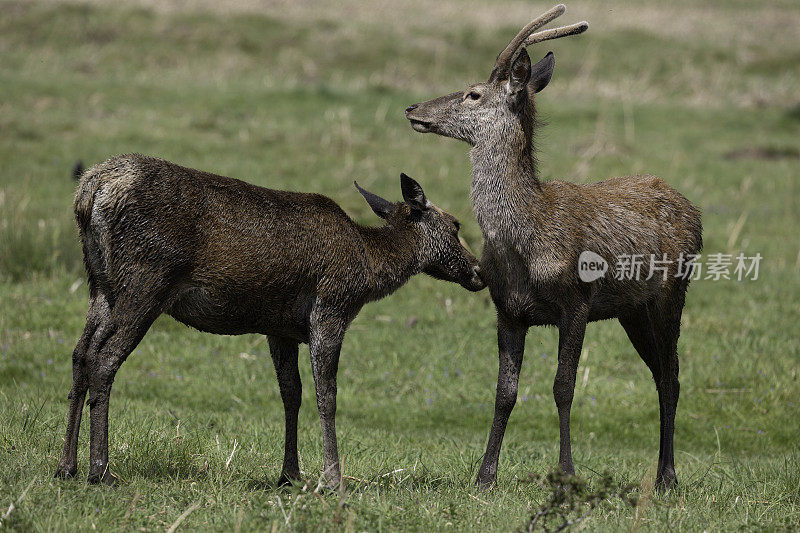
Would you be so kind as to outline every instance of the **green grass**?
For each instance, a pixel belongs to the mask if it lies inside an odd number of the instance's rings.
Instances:
[[[118,153],[138,151],[271,187],[327,193],[362,223],[379,223],[351,185],[353,179],[387,197],[399,198],[398,176],[401,170],[420,180],[432,200],[462,219],[466,241],[479,252],[480,234],[468,198],[470,171],[465,144],[412,132],[401,114],[404,107],[486,77],[498,49],[539,7],[509,3],[488,11],[480,2],[415,2],[430,11],[399,16],[349,3],[352,18],[302,2],[285,9],[223,12],[154,8],[144,0],[125,8],[98,0],[82,5],[57,2],[0,2],[0,277],[0,518],[11,530],[167,529],[190,509],[180,527],[191,529],[511,530],[521,528],[549,493],[530,477],[547,473],[557,462],[558,430],[552,390],[557,332],[537,327],[529,332],[518,400],[505,438],[498,487],[485,494],[472,488],[491,422],[497,367],[493,309],[488,297],[420,276],[387,300],[366,306],[346,337],[340,364],[337,428],[348,488],[344,495],[312,493],[321,468],[321,436],[306,349],[300,353],[304,389],[300,423],[301,466],[311,488],[274,489],[282,458],[283,411],[266,343],[258,336],[224,337],[198,333],[162,316],[117,375],[111,405],[111,468],[125,481],[114,489],[86,485],[88,425],[82,429],[78,481],[51,480],[61,450],[71,373],[70,353],[83,325],[87,294],[71,207],[74,184],[69,174],[76,158],[92,164]],[[577,3],[567,16],[594,24],[584,37],[550,43],[558,62],[552,83],[537,101],[547,125],[538,136],[542,176],[586,181],[639,171],[660,175],[703,209],[705,252],[763,254],[758,281],[698,281],[690,287],[680,343],[682,384],[676,431],[678,489],[669,495],[651,494],[658,448],[658,409],[653,381],[617,323],[592,324],[587,332],[572,415],[575,468],[593,486],[608,472],[618,484],[636,484],[640,503],[632,508],[613,498],[596,508],[582,527],[591,530],[677,530],[792,529],[800,519],[800,449],[798,445],[800,279],[798,145],[800,134],[796,29],[800,11],[792,2],[708,2],[702,9],[680,1],[683,19],[666,19],[656,2],[612,6],[623,22],[611,18],[605,4]],[[785,154],[779,159],[731,158],[733,152]],[[691,31],[705,23],[709,33]]]

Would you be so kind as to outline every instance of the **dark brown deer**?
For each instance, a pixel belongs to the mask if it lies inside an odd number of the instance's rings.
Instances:
[[[301,399],[301,383],[298,368],[298,343],[308,343],[323,434],[325,481],[331,487],[340,480],[335,423],[338,360],[344,333],[363,305],[386,296],[401,287],[414,274],[425,273],[475,291],[483,288],[476,258],[460,244],[458,220],[429,202],[418,182],[401,174],[403,202],[394,204],[356,186],[376,214],[387,221],[383,227],[367,227],[355,224],[335,202],[321,195],[271,190],[141,155],[118,156],[85,171],[79,183],[74,204],[91,294],[85,329],[73,353],[73,376],[65,444],[55,476],[73,477],[77,470],[76,450],[83,403],[88,390],[90,411],[90,482],[113,482],[108,466],[108,419],[109,397],[115,373],[162,312],[201,331],[229,335],[256,333],[267,335],[285,411],[285,454],[279,484],[298,478],[297,423]]]
[[[638,353],[652,371],[658,392],[660,409],[660,446],[657,483],[666,488],[676,483],[673,454],[674,421],[679,392],[677,344],[682,310],[690,275],[678,271],[683,258],[699,252],[702,244],[700,212],[683,196],[656,177],[646,175],[613,178],[590,184],[538,180],[532,139],[536,125],[534,94],[546,88],[555,65],[552,51],[532,67],[525,47],[533,43],[583,32],[589,25],[584,23],[533,33],[565,11],[564,5],[558,5],[527,25],[499,55],[487,82],[469,85],[466,89],[406,108],[406,115],[414,129],[463,140],[470,144],[473,170],[471,193],[474,210],[485,240],[481,268],[497,310],[499,368],[494,419],[476,484],[487,487],[496,483],[498,459],[505,428],[515,402],[527,328],[533,325],[556,325],[559,330],[558,364],[553,390],[560,423],[560,468],[573,474],[569,420],[577,368],[587,322],[617,317]],[[596,254],[614,266],[620,257],[652,257],[669,264],[664,276],[645,265],[637,279],[607,275],[588,283],[579,278],[579,257],[584,251]]]

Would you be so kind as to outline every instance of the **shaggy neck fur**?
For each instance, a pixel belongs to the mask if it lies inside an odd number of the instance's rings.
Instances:
[[[473,168],[473,178],[471,186],[471,195],[476,216],[486,238],[491,240],[519,218],[515,215],[521,209],[530,209],[541,192],[541,185],[537,178],[533,139],[533,132],[535,124],[535,110],[531,96],[519,119],[508,121],[498,121],[498,123],[507,123],[511,126],[496,129],[487,137],[476,143],[470,152],[470,156]]]

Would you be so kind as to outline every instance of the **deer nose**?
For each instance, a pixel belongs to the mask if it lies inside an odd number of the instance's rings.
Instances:
[[[417,108],[419,104],[415,104],[408,106],[405,110],[405,112],[406,116],[412,111]]]
[[[480,271],[481,273],[480,267],[477,265],[472,268],[472,278],[470,282],[469,286],[467,286],[468,290],[474,291],[478,291],[486,287],[486,283],[481,276]]]

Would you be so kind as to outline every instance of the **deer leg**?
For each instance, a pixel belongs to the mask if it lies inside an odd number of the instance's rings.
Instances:
[[[657,470],[658,481],[660,482],[664,455],[664,444],[665,402],[664,384],[662,378],[662,366],[660,362],[659,349],[649,311],[646,307],[629,316],[620,317],[619,320],[632,344],[641,358],[651,371],[657,390],[659,398],[660,424],[660,435],[659,454]]]
[[[680,388],[678,376],[679,366],[677,353],[673,351],[664,353],[660,361],[662,380],[661,418],[660,445],[660,457],[656,485],[663,489],[669,489],[677,484],[674,462],[674,437],[675,419]]]
[[[92,339],[99,325],[108,318],[109,307],[103,293],[95,293],[90,299],[85,328],[72,354],[73,382],[68,397],[70,403],[68,409],[66,434],[61,458],[57,467],[54,477],[71,478],[77,474],[77,448],[83,407],[88,386],[88,380],[86,368],[86,354]]]
[[[139,301],[127,301],[120,299],[116,301],[109,321],[95,337],[87,355],[89,390],[90,422],[90,466],[88,479],[89,483],[104,483],[111,484],[116,480],[109,470],[108,449],[108,414],[110,393],[113,381],[120,366],[138,344],[150,326],[160,313],[159,301],[164,301],[160,298],[152,298],[150,306]]]
[[[312,328],[310,342],[311,364],[315,384],[317,403],[322,428],[323,444],[323,474],[327,488],[336,489],[340,484],[341,480],[335,423],[338,363],[345,326],[340,322],[323,317],[312,318]]]
[[[661,420],[661,457],[656,482],[657,486],[663,489],[669,489],[677,484],[674,462],[674,435],[675,419],[680,390],[679,375],[679,363],[677,351],[677,345],[680,332],[680,322],[685,296],[686,284],[682,284],[676,288],[677,295],[667,302],[662,302],[653,306],[654,326],[658,346],[661,381],[660,400],[662,413]]]
[[[577,368],[583,342],[589,309],[589,305],[582,305],[575,309],[566,310],[559,324],[559,342],[558,365],[553,388],[553,393],[559,416],[560,442],[559,465],[566,474],[574,474],[574,468],[572,459],[570,437],[570,414],[575,385]]]
[[[498,334],[499,366],[494,416],[486,450],[476,481],[478,487],[489,488],[496,483],[499,455],[507,423],[516,401],[519,375],[524,353],[524,345],[527,327],[511,320],[498,313]]]
[[[298,415],[301,403],[302,387],[298,366],[298,343],[292,340],[268,335],[270,350],[276,372],[285,413],[285,450],[282,470],[278,481],[278,485],[286,485],[300,478],[297,443]]]

